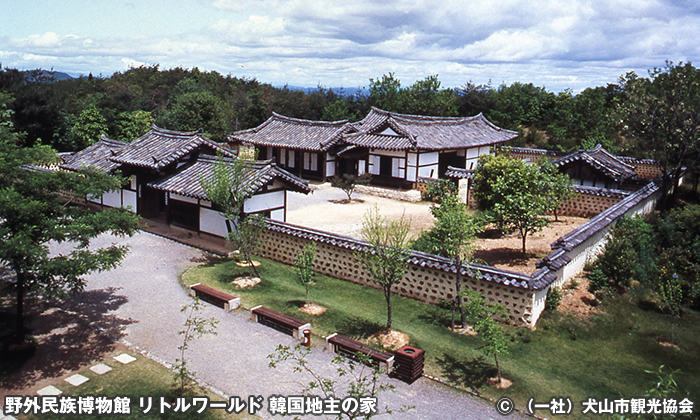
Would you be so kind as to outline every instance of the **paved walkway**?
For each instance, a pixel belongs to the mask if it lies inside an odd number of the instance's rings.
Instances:
[[[119,302],[108,314],[114,326],[113,331],[120,331],[123,340],[159,359],[172,363],[179,356],[177,348],[183,337],[177,333],[182,328],[185,317],[179,310],[192,300],[178,281],[178,275],[205,257],[202,251],[147,233],[140,233],[131,238],[119,238],[103,236],[94,241],[94,246],[104,246],[113,242],[130,245],[131,251],[118,269],[89,276],[86,290],[99,290],[103,293],[84,293],[67,302],[65,308],[79,311],[92,305],[103,305],[105,300]],[[241,309],[229,313],[207,304],[202,316],[219,318],[218,335],[205,336],[192,343],[189,353],[190,366],[200,379],[229,395],[236,395],[247,399],[249,395],[298,395],[303,385],[308,379],[292,372],[291,365],[283,365],[276,369],[269,369],[267,355],[272,353],[279,344],[293,346],[297,344],[291,337],[250,321],[248,312]],[[399,419],[501,419],[492,404],[423,378],[410,386],[400,381],[386,378],[396,386],[396,392],[382,394],[379,405],[397,408],[404,404],[418,406],[415,410],[390,416]],[[333,372],[330,362],[334,355],[317,345],[309,360],[313,367],[329,375]],[[514,413],[507,419],[525,419],[522,415]],[[260,414],[264,418],[274,418],[264,409]],[[67,247],[57,247],[56,252],[67,252]],[[99,296],[100,301],[89,301],[94,296]]]

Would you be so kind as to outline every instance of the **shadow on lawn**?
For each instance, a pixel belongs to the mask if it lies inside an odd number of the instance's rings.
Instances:
[[[484,361],[484,357],[480,356],[466,362],[455,358],[446,354],[444,354],[436,359],[437,364],[442,370],[442,376],[450,382],[466,388],[476,390],[487,384],[488,378],[496,376],[497,372],[495,368]]]
[[[189,261],[198,264],[202,267],[210,267],[215,266],[219,264],[231,261],[231,258],[217,255],[213,254],[206,253],[204,254],[198,255],[190,258]]]
[[[430,306],[423,312],[417,315],[416,314],[416,319],[420,320],[428,325],[444,327],[449,327],[450,323],[450,317],[451,313],[447,310],[436,306]],[[457,309],[455,314],[456,322],[459,323],[459,317],[460,315]]]
[[[39,380],[58,377],[70,371],[78,370],[87,364],[101,359],[103,355],[115,349],[115,342],[123,336],[125,327],[135,321],[120,318],[110,313],[128,301],[125,297],[117,294],[118,288],[109,288],[80,293],[66,301],[62,306],[66,310],[59,310],[37,299],[32,299],[25,316],[26,326],[36,342],[36,346],[6,347],[0,363],[0,386],[15,389],[29,388]]]
[[[341,335],[352,338],[365,339],[373,334],[385,329],[386,324],[380,324],[364,319],[355,317],[353,318],[346,319],[337,325],[337,332]]]

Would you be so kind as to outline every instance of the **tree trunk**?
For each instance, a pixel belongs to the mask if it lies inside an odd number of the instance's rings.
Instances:
[[[456,283],[457,303],[460,313],[462,328],[467,328],[467,323],[465,310],[463,306],[463,297],[461,294],[462,283],[461,278],[461,262],[459,258],[455,258],[456,276]]]
[[[451,330],[454,331],[455,329],[455,312],[456,298],[453,298],[451,304]]]
[[[527,231],[521,231],[522,241],[522,252],[524,256],[526,253],[526,241]]]
[[[386,327],[387,331],[390,331],[392,327],[392,317],[391,296],[391,292],[390,287],[386,287],[384,290],[386,300],[387,304],[387,325]]]
[[[500,368],[498,361],[497,355],[494,352],[494,357],[497,370],[497,372],[498,384],[500,385],[502,380]]]
[[[240,252],[242,252],[245,260],[249,265],[252,269],[256,277],[260,278],[261,277],[257,269],[253,263],[251,255],[248,249],[241,236],[239,224],[235,223],[232,223],[235,234],[238,238],[238,243]],[[238,223],[242,223],[244,222],[239,216],[238,219]]]
[[[22,340],[24,336],[24,316],[23,312],[24,302],[24,295],[25,275],[23,271],[15,268],[15,270],[17,281],[17,314],[16,312],[17,322],[16,326],[17,328],[17,337]]]

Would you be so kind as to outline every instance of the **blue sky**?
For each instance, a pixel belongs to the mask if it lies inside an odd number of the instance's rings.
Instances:
[[[393,71],[405,86],[436,73],[445,87],[460,87],[470,81],[479,84],[529,82],[555,92],[569,88],[576,92],[585,88],[613,83],[628,70],[645,76],[648,69],[663,66],[666,60],[697,62],[700,50],[700,3],[693,0],[367,0],[60,0],[0,0],[0,61],[3,67],[24,69],[45,68],[72,73],[110,75],[133,66],[159,64],[161,68],[196,67],[277,85],[341,87],[366,87],[369,80]]]

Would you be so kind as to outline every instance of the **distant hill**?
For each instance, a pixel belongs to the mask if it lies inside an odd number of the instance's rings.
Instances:
[[[53,77],[53,81],[63,80],[70,79],[75,79],[70,75],[63,72],[52,71],[41,69],[39,69],[39,73],[40,77]],[[33,79],[35,74],[36,70],[29,71],[24,71],[23,73],[28,75],[28,79]]]
[[[334,92],[343,96],[348,96],[362,94],[368,94],[369,90],[365,88],[338,87],[330,87],[332,88],[321,87],[321,89],[326,90],[330,89]],[[285,87],[291,90],[304,91],[302,92],[308,93],[316,91],[320,88],[318,87],[305,87],[289,85],[284,86],[276,86],[279,88],[283,88]]]

